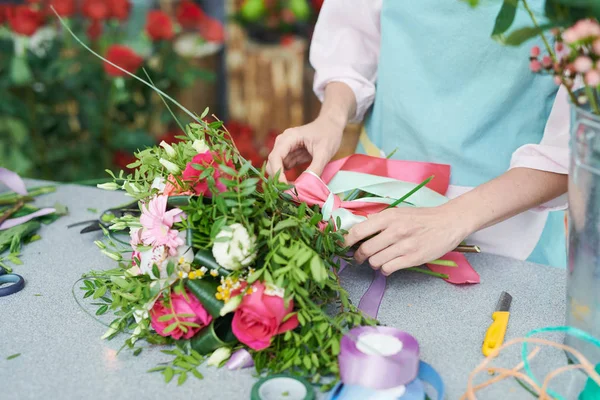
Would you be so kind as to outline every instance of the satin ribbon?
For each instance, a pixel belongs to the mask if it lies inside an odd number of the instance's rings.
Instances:
[[[419,360],[419,345],[415,338],[409,334],[393,328],[376,326],[378,327],[361,327],[355,328],[342,338],[341,349],[338,359],[340,371],[341,381],[329,394],[328,400],[422,400],[426,397],[423,382],[429,383],[437,391],[437,400],[443,400],[445,391],[444,384],[439,374],[428,364]],[[387,356],[362,352],[357,344],[361,336],[374,333],[386,335],[400,340],[403,345],[402,349],[397,353]]]
[[[24,196],[27,195],[26,185],[19,175],[14,172],[4,168],[0,168],[0,182],[7,186],[8,188],[16,193]],[[56,212],[55,208],[43,208],[35,212],[21,217],[9,219],[0,224],[0,230],[5,230],[27,222],[35,218]]]
[[[295,192],[291,193],[298,202],[306,202],[309,206],[318,205],[321,209],[324,221],[340,219],[341,223],[337,228],[347,230],[366,219],[368,215],[382,211],[390,204],[413,189],[419,184],[431,176],[436,177],[407,200],[418,207],[434,207],[445,203],[447,199],[442,195],[448,190],[450,174],[450,165],[386,159],[357,154],[329,163],[320,177],[311,171],[305,171],[295,183]],[[450,267],[426,264],[432,271],[448,275],[447,281],[454,284],[479,283],[479,276],[462,253],[449,253],[440,259],[456,262],[457,267]],[[376,270],[370,287],[360,300],[359,307],[367,314],[376,318],[386,288],[386,277]],[[343,201],[339,195],[356,189],[380,196],[348,201]]]

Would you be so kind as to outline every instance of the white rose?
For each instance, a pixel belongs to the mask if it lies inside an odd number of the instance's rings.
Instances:
[[[192,147],[196,150],[198,154],[202,154],[207,152],[208,150],[209,152],[209,148],[203,139],[197,139],[192,143]]]
[[[255,247],[256,238],[250,235],[244,226],[238,223],[229,226],[229,230],[222,230],[216,237],[220,240],[213,245],[212,252],[218,264],[224,268],[230,270],[238,270],[251,264],[254,260],[256,256]]]

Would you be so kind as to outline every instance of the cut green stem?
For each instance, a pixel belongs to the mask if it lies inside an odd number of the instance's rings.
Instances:
[[[395,201],[387,207],[387,209],[395,207],[403,202],[419,190],[430,182],[434,177],[435,176],[431,176],[422,182],[409,192],[399,199]]]

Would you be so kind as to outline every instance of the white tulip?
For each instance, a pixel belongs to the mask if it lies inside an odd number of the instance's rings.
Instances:
[[[160,146],[164,148],[166,152],[169,157],[174,157],[176,154],[176,152],[174,148],[169,144],[164,141],[161,141]]]
[[[172,174],[177,174],[180,172],[180,168],[175,164],[174,163],[163,158],[162,158],[158,161]]]

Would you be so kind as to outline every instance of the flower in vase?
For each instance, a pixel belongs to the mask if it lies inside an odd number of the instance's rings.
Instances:
[[[82,12],[84,16],[92,20],[98,21],[108,18],[110,11],[108,4],[105,0],[84,0],[82,7]]]
[[[174,32],[173,25],[170,18],[166,13],[156,10],[148,11],[146,27],[146,32],[150,38],[154,41],[165,40],[171,40],[174,36]]]
[[[131,4],[129,0],[107,0],[108,7],[109,9],[109,13],[110,17],[121,21],[125,21],[129,16],[130,11],[131,7]]]
[[[212,317],[206,310],[197,298],[191,293],[186,291],[186,294],[181,294],[171,293],[170,299],[165,299],[162,295],[155,303],[150,311],[151,325],[154,330],[160,335],[166,337],[171,337],[177,340],[184,339],[189,339],[206,326],[212,321]],[[169,319],[161,318],[173,314],[187,314],[193,316],[178,317],[174,317]],[[177,326],[173,329],[172,325],[178,320],[184,324]],[[192,323],[198,326],[183,326],[186,322]]]
[[[178,222],[181,217],[182,211],[176,208],[169,211],[166,211],[168,196],[156,196],[146,204],[143,205],[140,219],[143,229],[141,233],[142,242],[147,245],[157,246],[166,245],[174,256],[175,250],[186,242],[179,235],[178,231],[171,228],[175,222]]]
[[[42,13],[27,6],[16,6],[8,16],[8,19],[10,27],[14,33],[26,36],[32,36],[44,22]]]
[[[244,226],[238,223],[235,223],[220,231],[217,237],[218,241],[214,243],[212,250],[213,255],[218,264],[224,268],[230,270],[238,270],[251,264],[254,260],[256,256],[256,237],[252,236]]]
[[[205,168],[213,168],[212,177],[214,178],[216,185],[216,189],[220,192],[226,191],[226,186],[220,181],[221,177],[225,178],[229,177],[219,169],[219,163],[217,160],[217,156],[214,152],[207,151],[193,157],[192,161],[187,164],[183,174],[183,180],[191,184],[196,194],[201,194],[207,197],[211,197],[212,195],[207,179],[199,179],[203,171],[196,169],[193,165],[199,165]],[[226,162],[226,165],[233,168],[233,164],[230,162]]]
[[[112,63],[133,74],[137,71],[143,62],[143,58],[136,54],[133,50],[126,46],[120,45],[113,45],[109,47],[105,58]],[[105,72],[110,76],[115,77],[124,77],[129,75],[114,66],[105,62],[104,65]]]
[[[293,301],[290,301],[287,307],[283,298],[277,295],[271,295],[267,294],[265,285],[261,282],[257,282],[253,284],[249,293],[244,296],[242,302],[235,311],[232,323],[232,330],[234,334],[241,342],[254,350],[259,351],[269,347],[271,342],[272,337],[296,328],[300,322],[295,314],[284,322],[284,318],[293,311]],[[242,292],[246,289],[243,287],[238,291]]]
[[[206,15],[199,6],[192,1],[188,0],[182,0],[179,4],[176,10],[176,18],[179,24],[186,29],[198,27],[201,22],[205,19]]]
[[[76,11],[76,7],[75,0],[50,0],[49,6],[52,6],[61,17],[70,17],[74,15]]]

